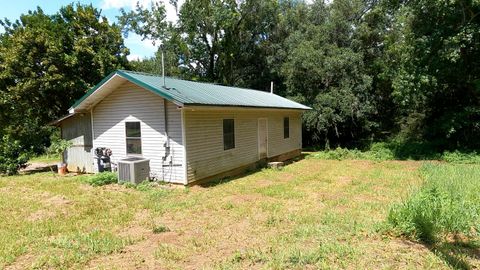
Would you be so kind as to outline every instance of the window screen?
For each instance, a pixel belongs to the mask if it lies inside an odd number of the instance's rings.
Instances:
[[[234,119],[224,119],[223,122],[223,136],[224,146],[224,150],[226,150],[235,148],[235,143],[234,124]]]
[[[289,117],[284,117],[284,136],[285,140],[287,138],[289,138]]]
[[[141,140],[141,133],[140,122],[125,122],[126,138],[127,154],[140,154],[142,153]]]

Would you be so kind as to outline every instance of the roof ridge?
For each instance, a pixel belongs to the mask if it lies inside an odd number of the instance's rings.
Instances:
[[[182,81],[197,83],[209,85],[213,85],[225,87],[230,88],[235,88],[243,90],[252,91],[256,91],[264,93],[270,93],[270,92],[262,90],[236,86],[224,85],[219,83],[211,82],[198,81],[192,80],[183,79],[176,77],[168,76],[164,76],[167,78]],[[133,71],[120,69],[117,71],[123,72],[148,76],[162,78],[162,76],[158,74],[149,73],[145,72]],[[274,93],[272,93],[275,95],[280,96]]]
[[[113,78],[117,77],[121,77],[166,99],[178,105],[191,104],[214,106],[227,106],[250,107],[296,109],[307,110],[311,108],[281,96],[264,91],[252,89],[214,84],[210,83],[170,78],[168,83],[171,89],[164,89],[161,76],[154,74],[142,72],[123,70],[120,69],[113,72],[92,88],[83,96],[72,105],[71,109],[77,108],[81,104],[94,93]],[[92,105],[86,104],[86,107]]]
[[[117,71],[123,72],[136,74],[149,76],[156,77],[161,77],[161,75],[157,74],[150,73],[137,71],[126,70],[122,69],[118,69]],[[167,75],[166,77],[168,77]]]

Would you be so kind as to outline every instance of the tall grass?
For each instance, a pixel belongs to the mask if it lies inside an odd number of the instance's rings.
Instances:
[[[480,164],[480,154],[474,151],[466,152],[462,152],[457,150],[452,152],[448,151],[439,152],[425,145],[412,143],[404,144],[396,142],[381,142],[372,144],[365,150],[341,148],[341,147],[331,150],[326,150],[317,152],[311,155],[312,158],[331,160],[346,160],[355,159],[381,161],[390,160],[436,160],[445,161],[450,163],[467,164]]]
[[[428,244],[432,244],[452,238],[475,239],[479,236],[480,228],[480,167],[474,165],[470,166],[466,165],[435,164],[427,163],[422,167],[421,172],[425,180],[424,184],[410,195],[405,201],[394,205],[389,212],[388,221],[397,232],[411,238],[420,240]]]

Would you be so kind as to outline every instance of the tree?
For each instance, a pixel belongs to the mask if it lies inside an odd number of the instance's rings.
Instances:
[[[285,77],[288,95],[299,101],[312,107],[312,110],[304,113],[304,123],[307,135],[313,143],[324,142],[327,147],[331,144],[345,144],[357,142],[370,134],[374,125],[370,118],[375,108],[370,96],[372,79],[367,73],[364,64],[364,54],[354,49],[355,41],[352,37],[358,23],[357,19],[363,8],[361,1],[348,1],[338,0],[327,6],[323,1],[316,1],[311,7],[308,15],[309,21],[289,36],[288,41],[289,47],[287,60],[282,67],[282,73]]]
[[[315,1],[311,4],[295,0],[274,1],[189,0],[179,9],[179,20],[175,23],[165,23],[165,10],[161,4],[148,9],[138,7],[135,11],[123,14],[121,18],[126,30],[134,31],[143,36],[161,41],[165,45],[167,74],[185,78],[266,90],[274,80],[276,93],[309,105],[314,109],[304,114],[304,143],[313,144],[354,146],[376,140],[400,139],[404,141],[418,141],[437,144],[442,148],[479,148],[480,122],[480,79],[479,74],[480,2],[459,0],[451,1],[421,0],[417,1],[397,0],[351,0]],[[158,57],[134,64],[137,69],[151,70]]]
[[[45,125],[65,113],[69,107],[91,87],[113,70],[126,67],[128,50],[124,45],[119,26],[109,24],[106,18],[101,16],[101,12],[89,5],[71,4],[62,8],[55,15],[46,15],[40,8],[22,15],[19,20],[12,22],[5,20],[0,22],[6,31],[0,37],[0,120],[2,124],[1,134],[10,134],[15,140],[19,140],[25,148],[34,147],[36,151],[40,151],[49,139],[50,129]]]
[[[388,34],[389,41],[388,53],[396,56],[396,61],[389,66],[392,76],[393,96],[405,119],[415,119],[420,130],[413,130],[424,140],[433,141],[446,148],[472,147],[476,148],[480,147],[478,140],[480,133],[480,70],[480,48],[479,44],[480,36],[480,3],[476,1],[448,1],[421,0],[417,1],[386,1],[389,11],[393,16],[394,29],[399,29]],[[409,124],[407,128],[413,126]]]
[[[165,22],[165,7],[161,4],[154,4],[148,9],[137,5],[136,10],[128,12],[122,11],[122,15],[119,20],[126,32],[132,31],[157,43],[162,43],[166,54],[166,70],[168,75],[178,75],[185,78],[247,87],[268,88],[269,82],[257,78],[268,78],[267,56],[262,49],[276,23],[278,5],[276,1],[248,1],[220,0],[209,1],[205,0],[189,0],[182,5],[179,11],[179,21],[175,24]]]

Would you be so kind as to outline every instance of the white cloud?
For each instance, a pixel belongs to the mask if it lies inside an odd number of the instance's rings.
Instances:
[[[135,9],[137,2],[143,7],[149,7],[152,2],[163,2],[165,6],[166,12],[166,18],[168,21],[175,22],[177,21],[178,17],[174,6],[169,3],[169,1],[163,0],[165,1],[159,0],[102,0],[101,5],[101,9],[118,9],[122,8],[129,9]],[[186,1],[184,0],[178,0],[178,10],[181,6]]]
[[[137,55],[144,55],[142,56],[152,55],[158,50],[157,46],[154,46],[151,40],[146,39],[142,41],[142,37],[138,35],[133,33],[129,33],[128,38],[125,39],[125,44],[130,50],[132,54],[131,53],[132,56]]]
[[[138,61],[144,58],[143,56],[136,54],[131,54],[127,56],[127,59],[130,61],[134,60]]]
[[[123,8],[127,10],[135,9],[137,2],[144,7],[150,7],[152,2],[160,2],[164,3],[166,12],[166,19],[171,22],[176,23],[178,16],[174,6],[170,4],[168,0],[102,0],[100,4],[101,8],[105,10],[114,9],[118,9]],[[158,43],[155,47],[150,39],[142,40],[141,36],[137,35],[133,33],[129,33],[128,38],[125,38],[125,44],[130,50],[131,54],[126,57],[130,60],[136,60],[150,57],[154,56],[158,49]],[[178,10],[182,6],[185,0],[178,0]]]
[[[165,6],[166,10],[166,19],[171,22],[176,22],[178,18],[178,16],[174,6],[169,3],[168,2]],[[178,0],[177,4],[178,8],[178,12],[179,11],[181,6],[182,6],[185,1],[186,0]]]
[[[139,2],[141,6],[146,6],[152,1],[146,0],[102,0],[101,5],[102,9],[111,9],[128,8],[130,9],[135,8],[137,2]]]

